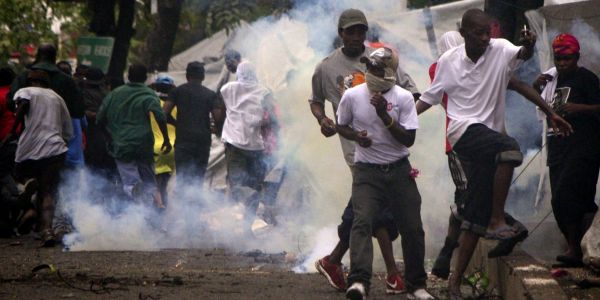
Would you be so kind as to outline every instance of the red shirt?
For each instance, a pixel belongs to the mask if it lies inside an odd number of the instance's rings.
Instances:
[[[9,110],[7,105],[7,101],[6,97],[10,89],[10,86],[2,86],[0,89],[0,140],[4,139],[10,132],[15,121],[14,113]]]
[[[429,75],[432,82],[434,78],[437,65],[437,61],[430,66],[429,71]],[[444,93],[441,104],[444,109],[446,109],[447,105],[447,94]],[[446,136],[445,144],[446,142],[446,153],[452,152],[452,148]],[[449,122],[449,118],[447,116],[446,119],[446,132],[448,127]]]

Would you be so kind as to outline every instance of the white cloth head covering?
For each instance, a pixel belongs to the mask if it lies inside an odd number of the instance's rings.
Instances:
[[[237,81],[245,85],[254,85],[258,84],[258,81],[255,67],[254,66],[251,62],[245,61],[240,63],[237,67],[236,73]]]
[[[448,31],[443,34],[438,41],[437,46],[438,46],[439,54],[440,56],[448,50],[452,48],[456,47],[464,43],[464,39],[458,31]]]

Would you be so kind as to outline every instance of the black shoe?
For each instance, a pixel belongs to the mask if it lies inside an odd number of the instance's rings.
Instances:
[[[560,263],[554,264],[551,266],[554,268],[574,268],[583,267],[584,265],[581,259],[573,256],[565,255],[557,255],[556,260]]]
[[[454,250],[458,245],[457,241],[451,239],[446,237],[444,245],[441,250],[435,262],[431,273],[439,278],[446,279],[448,278],[450,271],[450,266],[452,255]]]
[[[442,255],[438,256],[434,263],[431,273],[437,277],[445,280],[449,278],[448,277],[450,273],[450,267],[451,257]]]

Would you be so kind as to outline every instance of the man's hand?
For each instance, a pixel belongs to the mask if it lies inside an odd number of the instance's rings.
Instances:
[[[520,33],[519,43],[524,46],[528,48],[532,48],[535,44],[537,37],[537,36],[534,32],[527,29],[522,29]]]
[[[549,81],[553,80],[553,76],[552,76],[548,74],[540,74],[533,83],[533,87],[538,91],[541,91],[541,87],[546,85],[548,81]]]
[[[324,116],[319,122],[321,128],[321,132],[325,137],[329,137],[335,135],[337,131],[336,132],[336,127],[334,122],[330,119],[329,118]]]
[[[375,93],[370,99],[370,103],[374,106],[378,116],[383,116],[388,113],[387,112],[387,106],[388,102],[387,101],[381,94],[382,93]]]
[[[163,154],[167,154],[168,153],[172,150],[172,146],[169,140],[164,140],[163,145],[162,143],[161,149],[163,152]]]
[[[361,130],[363,131],[358,132],[355,139],[359,146],[364,147],[366,148],[371,146],[372,142],[372,140],[368,137],[367,136],[367,131],[365,130]]]
[[[553,113],[548,119],[549,123],[549,126],[553,128],[554,132],[557,133],[562,136],[569,136],[573,131],[572,126],[565,120],[557,114]]]

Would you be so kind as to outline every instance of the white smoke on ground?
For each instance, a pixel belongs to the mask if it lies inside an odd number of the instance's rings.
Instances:
[[[373,1],[335,1],[313,0],[301,2],[286,16],[276,19],[268,17],[241,28],[228,46],[241,52],[243,57],[256,65],[260,81],[273,91],[280,113],[282,148],[280,156],[288,161],[288,173],[277,199],[278,226],[256,231],[257,237],[250,238],[244,234],[243,207],[226,201],[221,193],[210,193],[191,183],[176,185],[177,196],[171,195],[166,212],[157,215],[149,204],[134,204],[122,197],[115,196],[101,201],[94,190],[98,188],[100,179],[85,173],[78,182],[65,182],[62,186],[61,197],[65,210],[70,214],[76,232],[65,237],[65,244],[72,250],[154,250],[169,248],[225,247],[241,251],[255,249],[271,252],[288,251],[305,258],[295,270],[299,272],[314,271],[313,261],[330,252],[337,241],[336,227],[350,196],[351,180],[350,171],[343,159],[338,137],[324,138],[309,110],[310,82],[315,67],[332,49],[333,41],[337,34],[337,18],[344,9],[353,7],[364,11],[370,23],[384,27],[380,39],[398,49],[402,66],[412,77],[421,92],[429,86],[428,67],[436,59],[430,54],[423,16],[416,12],[405,12],[406,1],[381,0]],[[419,118],[420,124],[415,145],[411,149],[411,164],[422,172],[417,181],[422,198],[422,217],[426,235],[427,257],[435,256],[445,237],[450,204],[453,200],[453,187],[444,153],[444,112],[436,106]],[[438,37],[448,30],[454,30],[462,12],[471,7],[481,5],[481,1],[463,1],[465,6],[443,13],[432,8],[433,21]],[[396,259],[401,259],[401,250],[398,241],[394,242]],[[328,103],[327,115],[332,117],[333,113]],[[374,269],[381,269],[382,264],[379,260]],[[375,259],[380,258],[379,251],[375,250]]]
[[[427,69],[434,59],[429,52],[425,29],[421,15],[402,18],[406,5],[403,1],[380,0],[376,1],[308,1],[301,3],[286,16],[276,19],[264,18],[240,30],[228,47],[239,50],[244,58],[254,62],[261,82],[273,91],[281,114],[283,151],[281,155],[291,161],[287,178],[278,199],[283,208],[278,209],[280,223],[262,236],[250,239],[243,235],[243,210],[240,205],[227,203],[219,193],[211,194],[191,184],[176,187],[177,196],[171,196],[167,210],[162,215],[156,214],[148,203],[141,205],[117,196],[104,200],[95,199],[93,190],[97,188],[99,179],[86,173],[79,183],[65,182],[62,186],[62,203],[71,218],[76,231],[65,238],[65,244],[72,250],[156,250],[164,248],[226,247],[238,250],[260,249],[266,251],[299,252],[301,257],[309,257],[303,270],[314,271],[312,260],[331,251],[337,240],[337,234],[318,234],[322,232],[334,233],[342,212],[350,196],[351,178],[349,169],[343,160],[338,137],[325,138],[321,135],[308,106],[311,77],[315,67],[332,49],[333,41],[337,34],[337,19],[342,10],[352,7],[363,10],[371,24],[379,23],[391,27],[382,33],[381,40],[397,46],[404,66],[422,92],[429,84]],[[411,163],[422,172],[417,180],[423,200],[422,213],[427,239],[428,255],[432,256],[443,240],[452,194],[452,185],[447,169],[443,146],[443,111],[435,107],[422,117],[416,144],[411,149]],[[451,14],[447,23],[455,24],[460,12]],[[395,242],[396,258],[402,258],[399,243]],[[327,104],[327,115],[333,116],[331,106]],[[376,249],[376,260],[380,257]]]

